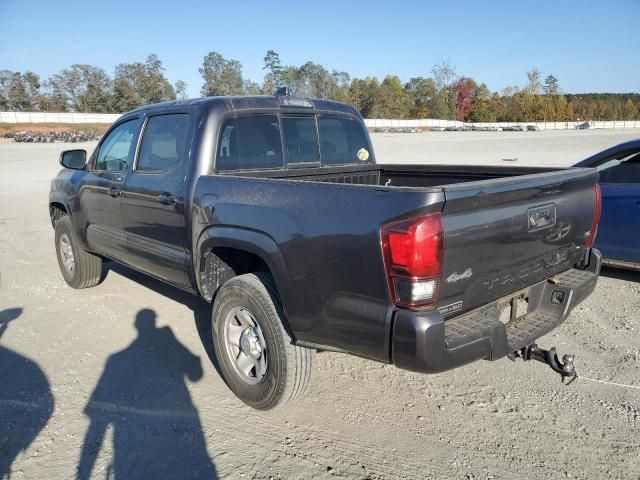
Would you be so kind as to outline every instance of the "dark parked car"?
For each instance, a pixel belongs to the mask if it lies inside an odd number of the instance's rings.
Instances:
[[[244,401],[255,408],[269,409],[301,396],[312,378],[316,349],[347,352],[423,373],[441,372],[480,359],[494,360],[508,355],[543,361],[563,376],[574,376],[571,357],[560,362],[553,351],[541,350],[534,342],[560,324],[596,287],[601,255],[592,246],[598,219],[597,173],[591,169],[378,165],[360,113],[350,106],[330,101],[294,98],[282,92],[274,97],[216,97],[152,105],[126,113],[108,130],[89,159],[83,149],[61,153],[62,170],[52,182],[49,205],[59,265],[65,281],[74,288],[92,287],[100,283],[102,259],[113,259],[212,302],[212,333],[216,355],[226,384]]]
[[[599,172],[599,181],[602,197],[602,211],[600,224],[596,241],[596,247],[602,251],[605,263],[612,266],[640,269],[640,140],[634,140],[613,147],[586,159],[575,166],[580,167],[589,167],[596,168]]]

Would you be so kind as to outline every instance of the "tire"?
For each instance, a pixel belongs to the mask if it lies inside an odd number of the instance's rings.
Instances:
[[[221,286],[216,295],[212,311],[212,332],[214,348],[223,378],[229,387],[243,402],[256,409],[267,410],[283,406],[301,397],[311,384],[315,371],[315,350],[294,346],[273,280],[269,274],[255,273],[234,277]],[[242,332],[236,345],[230,340]],[[253,367],[244,368],[252,360]]]
[[[69,217],[65,215],[57,220],[55,226],[55,244],[58,262],[63,277],[67,284],[72,287],[78,289],[93,287],[101,282],[102,266],[102,259],[84,250],[79,244]]]

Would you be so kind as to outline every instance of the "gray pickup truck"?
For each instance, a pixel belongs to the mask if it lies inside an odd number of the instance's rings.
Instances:
[[[597,171],[589,169],[568,169],[377,164],[369,136],[359,113],[350,106],[331,101],[302,99],[280,92],[274,96],[205,98],[152,105],[126,113],[112,125],[89,158],[84,150],[71,150],[61,153],[62,170],[52,182],[49,205],[59,265],[65,281],[75,289],[98,285],[104,259],[115,260],[212,302],[212,336],[223,379],[237,396],[256,409],[269,409],[299,397],[308,386],[313,373],[316,350],[342,351],[423,373],[441,372],[481,359],[495,360],[505,356],[540,360],[568,379],[575,376],[571,357],[559,360],[554,350],[539,349],[534,342],[564,321],[574,307],[595,289],[602,257],[593,247],[600,211]]]

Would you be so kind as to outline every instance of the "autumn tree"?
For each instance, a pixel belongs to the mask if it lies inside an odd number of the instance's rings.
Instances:
[[[178,100],[183,100],[187,99],[188,95],[187,94],[187,83],[182,80],[177,80],[174,86],[175,93],[177,101]]]
[[[472,79],[467,77],[460,77],[450,87],[455,99],[455,104],[456,120],[462,121],[466,121],[473,108],[477,86],[476,82]]]
[[[454,119],[475,122],[506,121],[510,122],[588,120],[640,119],[640,93],[611,94],[605,93],[563,94],[555,75],[546,75],[542,84],[540,71],[533,67],[528,73],[525,87],[507,86],[500,93],[490,91],[486,85],[464,76],[458,77],[453,66],[444,61],[432,66],[432,78],[414,77],[403,83],[396,75],[387,75],[381,84],[376,77],[353,78],[346,72],[309,61],[299,66],[284,64],[275,50],[267,50],[264,59],[265,76],[262,85],[242,77],[242,66],[238,61],[225,58],[217,52],[210,52],[204,59],[200,72],[203,78],[202,95],[242,95],[273,94],[278,87],[285,86],[297,96],[325,98],[352,104],[366,118],[421,118]],[[117,65],[113,79],[103,70],[91,65],[75,64],[42,81],[34,72],[0,71],[0,110],[45,111],[124,112],[142,105],[187,97],[186,83],[179,79],[173,87],[165,77],[162,63],[156,55],[150,55],[145,61]]]
[[[526,93],[533,95],[537,95],[540,93],[541,85],[541,75],[539,70],[534,66],[527,74],[528,83],[525,89]]]
[[[68,100],[58,89],[54,82],[49,78],[43,82],[40,91],[40,110],[47,112],[66,112],[68,109]],[[109,98],[110,103],[111,98]]]
[[[332,70],[331,75],[333,83],[329,98],[333,100],[348,103],[350,98],[349,93],[349,88],[351,83],[351,79],[350,75],[346,72],[342,71]]]
[[[387,75],[383,81],[378,90],[376,98],[376,112],[381,118],[396,119],[400,119],[407,118],[410,110],[403,84],[397,76],[391,75]]]
[[[201,91],[202,96],[235,95],[242,95],[244,91],[244,83],[242,75],[242,66],[239,61],[232,59],[225,59],[219,52],[211,51],[204,57],[202,66],[199,71],[204,81]]]
[[[263,92],[259,84],[248,79],[243,80],[243,94],[246,95],[259,95]]]
[[[433,101],[432,111],[435,118],[448,119],[454,119],[456,116],[456,93],[451,89],[451,85],[454,81],[456,77],[455,68],[447,62],[443,61],[433,66],[432,72],[438,91]]]
[[[278,88],[282,86],[282,77],[283,66],[281,62],[279,54],[273,50],[268,50],[264,58],[264,63],[263,70],[267,71],[263,81],[262,92],[265,94],[270,95],[274,93]]]
[[[629,97],[624,103],[622,110],[622,115],[624,120],[636,120],[640,118],[638,105],[636,105]]]
[[[75,64],[52,76],[47,86],[50,90],[53,98],[63,100],[67,110],[78,112],[86,112],[105,113],[113,110],[111,105],[113,84],[107,73],[102,69],[94,66],[83,64]]]
[[[119,64],[116,68],[113,86],[113,103],[116,111],[124,112],[140,106],[155,103],[171,100],[175,100],[176,96],[173,87],[164,75],[164,69],[158,55],[152,54],[147,57],[144,63],[138,62],[127,64]]]
[[[41,100],[40,87],[41,89],[40,77],[35,73],[28,71],[24,73],[17,72],[3,71],[0,75],[0,101],[5,109],[15,111],[39,111]]]
[[[310,61],[302,65],[298,71],[299,84],[296,93],[299,96],[306,97],[329,98],[335,87],[334,80],[330,72],[321,65]]]
[[[544,83],[543,90],[546,95],[557,95],[559,92],[559,86],[557,78],[553,75],[548,75],[545,79]]]
[[[437,89],[435,80],[431,78],[415,77],[409,80],[405,85],[405,89],[410,107],[409,115],[413,118],[428,118],[432,111],[433,103],[435,97],[437,93]]]
[[[497,118],[497,113],[494,109],[494,103],[492,103],[492,99],[491,92],[485,83],[476,86],[474,96],[473,104],[468,116],[467,120],[471,122],[495,122]]]
[[[374,118],[379,117],[378,112],[378,103],[380,84],[376,77],[367,77],[364,79],[353,79],[350,86],[349,91],[350,102],[358,109],[365,118]]]

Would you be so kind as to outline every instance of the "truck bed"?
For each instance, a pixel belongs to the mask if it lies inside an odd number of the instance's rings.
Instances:
[[[453,184],[551,172],[562,170],[558,168],[544,167],[483,166],[453,165],[355,165],[349,166],[291,169],[287,170],[248,172],[234,172],[235,175],[251,177],[326,182],[342,184],[373,185],[399,187],[435,187]]]
[[[257,172],[245,171],[201,177],[194,193],[195,200],[202,198],[201,223],[264,233],[275,242],[270,248],[281,252],[286,285],[280,289],[287,314],[295,335],[310,344],[328,345],[378,359],[383,346],[388,345],[391,319],[388,307],[388,289],[380,247],[380,228],[391,222],[439,212],[443,218],[444,255],[437,300],[432,307],[447,320],[452,319],[492,302],[524,292],[532,285],[569,270],[580,263],[587,251],[586,242],[594,217],[594,189],[598,174],[590,169],[523,168],[508,166],[475,167],[451,165],[356,165],[339,167],[301,168]],[[552,223],[540,228],[530,226],[531,216],[538,214],[553,215]],[[199,238],[198,226],[192,237]]]

